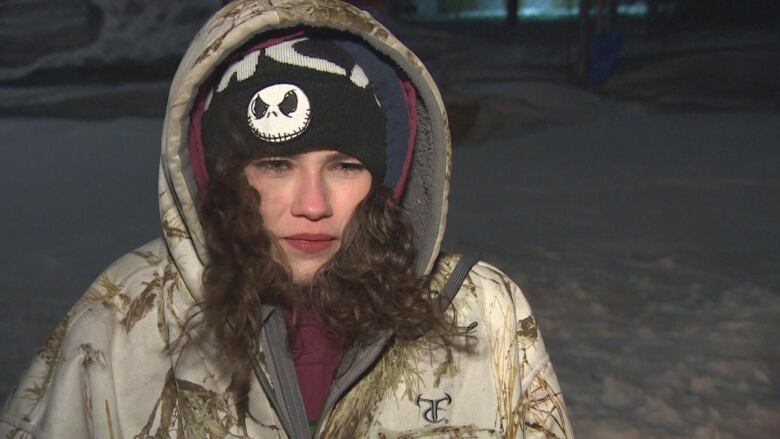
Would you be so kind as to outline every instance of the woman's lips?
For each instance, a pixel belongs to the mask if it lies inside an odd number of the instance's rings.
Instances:
[[[315,253],[320,252],[328,248],[336,242],[336,237],[325,234],[300,234],[290,235],[283,238],[289,245],[296,249],[306,253]]]

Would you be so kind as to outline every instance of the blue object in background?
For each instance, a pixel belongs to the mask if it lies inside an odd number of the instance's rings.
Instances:
[[[591,44],[590,51],[590,61],[588,67],[588,83],[592,85],[598,85],[604,82],[614,70],[617,64],[619,53],[623,43],[623,31],[613,31],[604,33],[597,34]]]

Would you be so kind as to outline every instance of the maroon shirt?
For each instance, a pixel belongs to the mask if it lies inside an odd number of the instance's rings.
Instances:
[[[317,421],[331,385],[342,354],[342,348],[327,336],[316,311],[309,309],[300,309],[297,326],[293,329],[291,339],[293,358],[298,384],[300,388],[308,419],[311,423]],[[291,313],[285,312],[288,322],[291,322]]]

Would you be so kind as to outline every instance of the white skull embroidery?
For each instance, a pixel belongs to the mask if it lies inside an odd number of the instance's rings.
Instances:
[[[266,142],[279,143],[289,141],[297,137],[305,131],[310,121],[310,103],[308,98],[300,88],[291,84],[276,84],[267,87],[255,93],[249,104],[247,114],[249,126],[255,135]]]

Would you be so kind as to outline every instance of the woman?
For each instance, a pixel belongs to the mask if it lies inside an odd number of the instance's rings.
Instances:
[[[59,325],[2,411],[0,431],[9,437],[471,437],[573,437],[558,383],[526,300],[507,276],[481,261],[467,271],[457,256],[440,252],[448,188],[450,146],[445,113],[437,89],[419,60],[366,13],[337,1],[238,1],[220,10],[196,36],[175,77],[168,104],[161,156],[160,200],[163,237],[123,257],[104,272]]]

